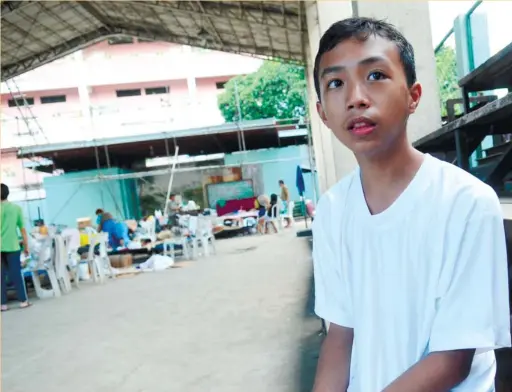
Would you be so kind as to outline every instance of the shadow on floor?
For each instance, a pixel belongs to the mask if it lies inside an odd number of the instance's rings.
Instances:
[[[323,336],[322,321],[314,314],[314,303],[315,299],[314,292],[314,277],[312,270],[309,282],[309,294],[305,301],[304,314],[304,318],[307,323],[316,322],[318,326],[317,330],[308,336],[301,342],[300,349],[299,362],[297,367],[299,371],[296,390],[302,392],[311,392],[313,386],[319,354],[324,335]]]

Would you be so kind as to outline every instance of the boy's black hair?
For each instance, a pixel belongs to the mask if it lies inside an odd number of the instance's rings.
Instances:
[[[279,180],[279,184],[280,184],[284,185],[284,181],[283,180]]]
[[[99,208],[95,211],[95,215],[103,214],[104,210],[103,212],[103,209]]]
[[[365,17],[356,17],[342,20],[335,23],[324,33],[320,41],[318,52],[315,59],[314,70],[314,77],[315,89],[320,102],[319,64],[323,55],[333,49],[340,43],[349,39],[354,38],[361,41],[365,41],[371,36],[378,36],[387,39],[396,44],[399,51],[400,58],[405,74],[408,86],[411,87],[416,81],[416,73],[414,53],[413,47],[396,27],[384,21]]]
[[[2,183],[1,184],[1,201],[6,201],[9,195],[9,188],[6,184]]]

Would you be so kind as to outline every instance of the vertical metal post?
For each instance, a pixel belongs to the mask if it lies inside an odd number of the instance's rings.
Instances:
[[[469,157],[467,141],[467,137],[460,129],[456,129],[454,137],[455,137],[456,150],[457,164],[459,167],[467,171],[469,170]]]
[[[111,167],[109,154],[108,147],[107,145],[104,145],[104,149],[106,158],[107,167],[110,169]]]
[[[238,115],[237,117],[242,147],[243,151],[247,150],[246,149],[245,138],[241,124],[242,122],[242,114],[240,101],[237,82],[236,79],[234,83],[235,89],[235,97]]]
[[[176,165],[178,158],[179,147],[177,146],[175,150],[174,159],[172,165],[171,174],[168,186],[165,203],[163,213],[166,214],[167,208],[169,201],[174,175]]]
[[[304,91],[304,108],[305,106],[304,121],[306,126],[307,132],[308,157],[311,171],[311,175],[313,194],[313,200],[315,207],[317,204],[318,198],[317,194],[317,190],[316,169],[314,157],[314,149],[311,131],[308,106],[307,101],[308,95],[307,88]]]
[[[165,145],[166,157],[169,158],[170,154],[168,139],[167,136],[164,140]]]
[[[101,173],[101,169],[99,155],[99,151],[96,139],[93,140],[94,146],[95,156],[98,175],[98,177],[100,185],[101,208],[105,209],[105,205],[103,193],[103,177]]]
[[[462,89],[462,94],[464,110],[464,114],[468,114],[470,111],[470,102],[469,93],[468,93],[466,88],[464,86]]]

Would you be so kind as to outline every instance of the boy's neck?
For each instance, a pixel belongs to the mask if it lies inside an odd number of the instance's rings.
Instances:
[[[369,158],[359,158],[358,162],[360,166],[363,186],[370,189],[386,187],[394,184],[406,182],[408,184],[412,179],[422,164],[424,157],[422,153],[412,147],[405,137],[401,142],[396,144],[394,148],[381,155]]]

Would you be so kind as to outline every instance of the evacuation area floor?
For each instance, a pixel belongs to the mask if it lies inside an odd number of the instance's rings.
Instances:
[[[24,310],[13,309],[2,314],[2,383],[4,392],[184,392],[305,392],[311,390],[321,339],[321,322],[312,314],[312,265],[308,240],[296,237],[292,229],[276,235],[250,236],[217,241],[217,255],[179,264],[179,268],[119,278],[101,285],[87,283],[60,298],[41,300],[34,299],[34,306]]]

